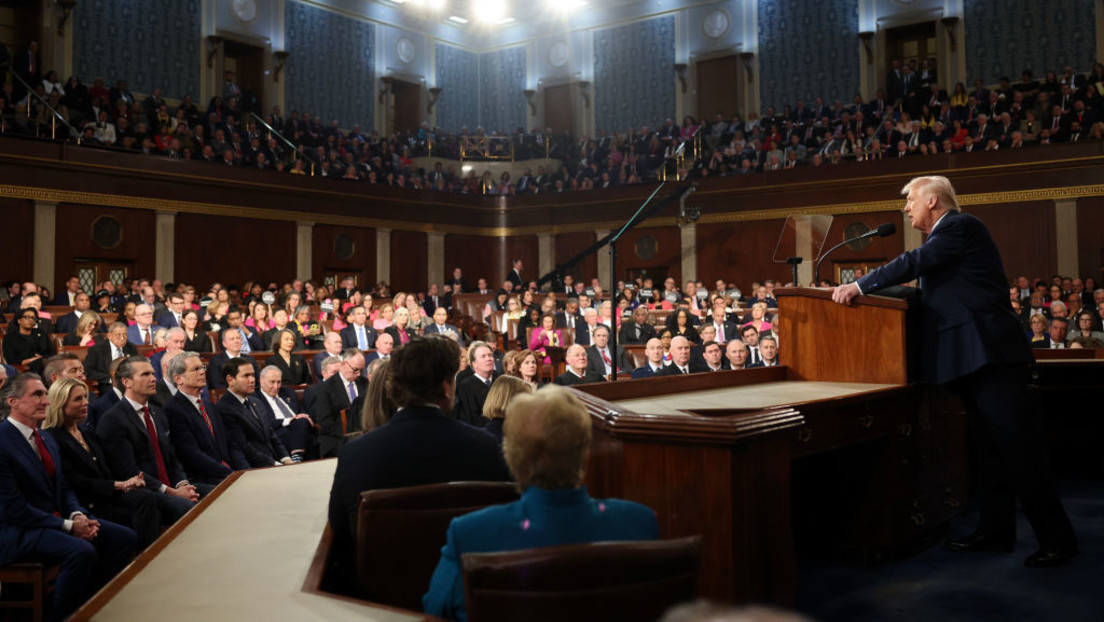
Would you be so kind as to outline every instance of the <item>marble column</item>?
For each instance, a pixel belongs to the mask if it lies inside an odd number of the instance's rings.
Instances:
[[[696,223],[688,223],[680,227],[681,267],[680,265],[681,278],[684,283],[691,280],[697,281],[696,260]]]
[[[391,265],[391,236],[392,230],[387,228],[377,228],[376,233],[377,238],[376,245],[376,281],[390,283]]]
[[[168,282],[175,281],[175,224],[176,212],[170,211],[157,211],[155,219],[155,242],[154,246],[155,258],[155,278]]]
[[[538,249],[538,272],[542,275],[546,274],[553,270],[555,266],[554,245],[554,235],[550,233],[537,233]]]
[[[306,281],[312,278],[313,268],[312,264],[313,260],[312,250],[313,244],[313,229],[314,223],[307,221],[297,221],[296,226],[296,278]]]
[[[429,284],[436,284],[440,286],[444,285],[444,267],[445,247],[444,245],[445,233],[441,232],[429,232],[427,235],[427,276],[426,287]]]
[[[56,216],[57,202],[37,200],[34,203],[34,232],[33,279],[35,283],[48,286],[53,291],[57,289],[54,285],[56,262]]]
[[[611,279],[608,247],[604,247],[596,252],[597,264],[597,276],[601,285],[605,289],[609,288]],[[596,240],[600,240],[610,234],[610,230],[604,229],[594,231],[596,235]],[[619,253],[619,257],[622,251],[623,243],[618,247]],[[585,281],[588,277],[585,275],[578,276]]]
[[[1077,198],[1055,200],[1055,224],[1056,238],[1058,242],[1056,250],[1057,255],[1056,259],[1057,273],[1063,275],[1080,276],[1077,237]]]

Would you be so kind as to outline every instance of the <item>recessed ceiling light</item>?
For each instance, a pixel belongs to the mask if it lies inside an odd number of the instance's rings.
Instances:
[[[448,18],[452,22],[463,25],[468,23],[469,20],[462,17],[453,15]]]
[[[514,19],[516,18],[510,17],[506,17],[496,22],[500,25],[503,25],[511,23],[517,20]]]

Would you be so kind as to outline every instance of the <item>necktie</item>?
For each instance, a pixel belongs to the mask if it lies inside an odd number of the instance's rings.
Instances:
[[[239,331],[240,335],[241,333],[242,343],[240,354],[244,355],[251,353],[251,348],[249,344],[248,339],[245,333],[240,328]]]
[[[47,450],[39,432],[36,428],[32,433],[40,459],[42,462],[47,474],[52,482],[55,476],[56,470],[55,464],[51,456]]]
[[[171,486],[160,446],[156,429],[147,406],[142,406],[142,411],[145,424],[153,449],[157,470],[157,476],[160,481],[167,486]]]
[[[254,417],[255,419],[260,420],[260,418],[253,405],[247,398],[245,401],[245,405],[249,411]]]
[[[716,325],[717,343],[722,344],[724,343],[725,339],[724,340],[723,324]]]
[[[682,367],[681,369],[680,367],[680,372],[685,375],[686,374],[688,374],[688,369],[684,367]]]
[[[357,328],[358,342],[358,348],[362,350],[368,349],[366,339],[364,326],[362,325]]]
[[[289,419],[293,419],[295,415],[290,408],[290,406],[283,400],[279,398],[273,398],[273,401],[278,405],[282,418]]]
[[[357,396],[355,386],[353,382],[349,382],[347,387],[349,396],[350,404],[355,401]]]
[[[142,330],[143,340],[144,345],[151,345],[150,332],[148,328],[143,328]]]
[[[603,360],[606,366],[609,367],[611,364],[611,360],[606,350],[602,350],[601,352]]]
[[[213,439],[215,439],[215,435],[212,424],[201,398],[197,403],[200,414],[206,424]],[[225,460],[221,460],[221,464],[226,467],[229,467]]]

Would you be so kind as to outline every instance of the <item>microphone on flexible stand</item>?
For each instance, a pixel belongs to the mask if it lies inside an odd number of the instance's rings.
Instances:
[[[896,233],[896,227],[894,223],[884,223],[869,231],[860,235],[843,241],[830,249],[819,258],[814,268],[814,284],[819,282],[819,269],[821,264],[832,252],[845,245],[858,240],[875,237],[885,237]]]

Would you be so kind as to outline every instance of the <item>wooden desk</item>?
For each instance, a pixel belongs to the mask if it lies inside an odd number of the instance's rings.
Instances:
[[[303,590],[327,522],[328,497],[336,462],[335,458],[289,466],[237,472],[77,612],[71,620],[134,621],[147,620],[193,622],[261,620],[392,622],[434,619],[418,613]]]

